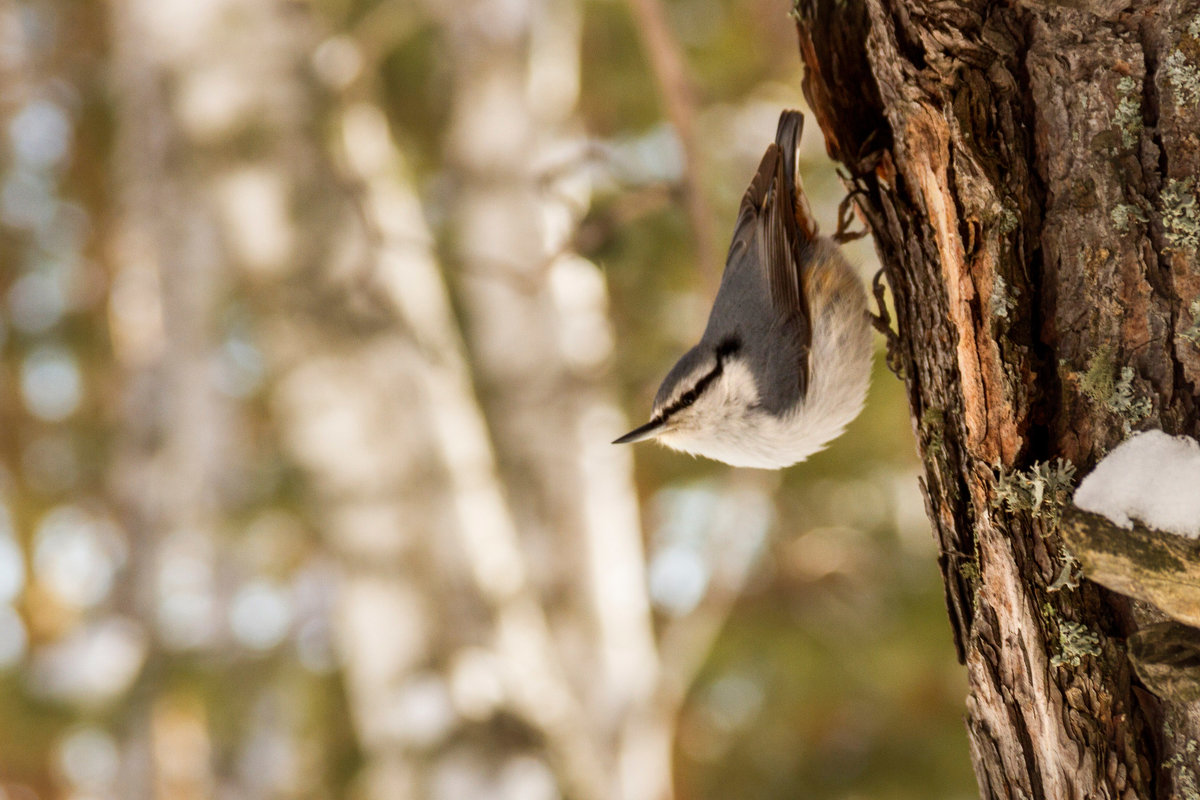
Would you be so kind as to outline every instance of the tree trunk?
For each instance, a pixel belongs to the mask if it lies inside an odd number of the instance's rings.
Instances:
[[[1195,435],[1200,431],[1195,395],[1200,373],[1200,214],[1196,177],[1200,164],[1200,3],[1175,1],[1132,8],[1124,1],[906,4],[897,0],[799,0],[796,11],[807,94],[833,157],[847,167],[859,210],[873,234],[894,298],[899,333],[895,354],[907,386],[913,423],[925,467],[927,508],[935,530],[954,638],[970,679],[967,720],[973,760],[983,796],[991,798],[1134,798],[1195,796],[1200,709],[1150,694],[1130,671],[1125,639],[1163,616],[1152,607],[1071,578],[1071,563],[1058,529],[1073,466],[1080,476],[1131,431],[1152,428]]]
[[[218,62],[235,71],[227,49],[211,44],[183,53],[170,41],[171,25],[163,25],[144,4],[118,1],[110,6],[115,131],[113,168],[116,179],[114,235],[109,243],[115,296],[110,329],[123,392],[116,450],[109,483],[130,538],[131,561],[117,593],[117,608],[137,625],[147,644],[146,660],[121,716],[125,758],[119,783],[119,795],[130,800],[149,800],[166,792],[181,798],[205,796],[214,790],[207,762],[210,743],[207,728],[198,725],[199,735],[180,739],[172,715],[163,713],[171,698],[164,677],[172,652],[210,644],[211,639],[175,636],[162,611],[161,567],[173,551],[186,550],[203,573],[215,571],[215,533],[226,510],[221,493],[221,473],[237,466],[229,430],[240,412],[214,389],[210,376],[219,343],[215,329],[221,298],[228,291],[231,275],[221,257],[217,228],[207,206],[193,199],[204,191],[209,164],[195,159],[180,169],[173,159],[187,144],[190,131],[171,106],[168,89],[171,82],[185,83]],[[194,623],[194,629],[217,628],[212,615]],[[168,740],[177,744],[171,760],[162,759]]]

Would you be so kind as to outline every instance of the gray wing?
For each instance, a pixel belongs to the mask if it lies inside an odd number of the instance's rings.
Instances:
[[[794,157],[786,157],[781,147],[788,147],[793,153],[800,128],[790,115],[802,120],[796,112],[784,112],[777,135],[782,141],[769,145],[743,198],[730,252],[731,260],[742,247],[761,256],[771,306],[779,325],[784,327],[799,347],[797,377],[801,397],[805,396],[808,379],[808,361],[811,342],[811,321],[803,290],[801,265],[807,243],[801,237],[795,216],[794,174],[787,173],[789,165],[794,169]]]

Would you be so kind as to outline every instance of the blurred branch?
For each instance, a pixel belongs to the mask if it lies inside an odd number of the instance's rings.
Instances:
[[[726,541],[722,549],[711,554],[710,561],[713,566],[710,586],[701,602],[691,613],[668,622],[660,633],[659,642],[662,674],[658,700],[670,712],[672,720],[677,717],[678,711],[743,591],[750,574],[760,557],[758,547],[746,549]],[[758,496],[769,497],[779,488],[779,474],[759,471],[749,471],[732,479],[743,490]]]
[[[628,451],[613,449],[597,427],[619,431],[621,424],[610,386],[587,369],[603,362],[604,351],[582,352],[589,365],[581,370],[563,346],[586,323],[598,342],[610,341],[603,277],[596,266],[577,256],[579,225],[591,202],[590,183],[578,175],[606,151],[579,135],[574,108],[582,14],[575,0],[556,0],[529,21],[531,36],[480,42],[479,29],[491,11],[433,5],[457,64],[448,151],[457,171],[455,217],[463,287],[460,299],[472,349],[465,349],[428,226],[383,114],[376,106],[340,97],[343,130],[338,161],[341,180],[356,205],[369,245],[368,267],[351,279],[355,289],[384,298],[426,362],[414,377],[427,401],[419,412],[432,434],[455,517],[461,558],[490,613],[492,649],[504,664],[507,706],[539,734],[567,795],[574,797],[663,800],[671,795],[671,736],[674,718],[657,699],[658,664],[644,571],[641,531]],[[544,607],[539,592],[559,590],[531,574],[525,540],[540,534],[516,530],[518,516],[558,535],[549,544],[585,578],[563,587],[580,598],[568,610]],[[590,657],[581,664],[559,649],[558,639],[588,630]],[[493,446],[528,470],[505,484]],[[645,213],[638,208],[666,201],[658,188],[614,214]],[[474,389],[478,382],[491,387],[486,399],[504,410],[486,419]],[[370,97],[370,72],[353,89],[353,97]],[[487,73],[466,67],[489,60]],[[529,81],[549,89],[529,95]],[[500,126],[506,135],[479,135]]]
[[[714,218],[701,186],[701,158],[695,130],[696,105],[694,89],[687,75],[683,53],[669,27],[661,0],[628,0],[630,9],[667,115],[676,131],[684,156],[683,192],[688,215],[695,235],[700,272],[709,289],[714,293],[720,281],[721,267],[714,230]]]
[[[657,183],[647,185],[621,194],[611,205],[600,212],[592,214],[577,230],[575,240],[578,251],[587,253],[598,249],[629,226],[643,218],[659,212],[672,200],[672,189],[668,184]]]
[[[110,485],[130,540],[130,560],[115,590],[116,606],[147,639],[147,653],[141,670],[121,705],[122,753],[118,793],[129,800],[155,798],[171,769],[163,755],[169,736],[156,712],[168,685],[163,676],[172,656],[159,639],[163,619],[158,601],[163,539],[183,529],[206,541],[223,513],[218,477],[241,467],[230,455],[227,437],[238,412],[218,394],[211,379],[217,311],[229,284],[213,217],[193,198],[206,194],[210,172],[192,162],[185,170],[172,163],[172,155],[188,148],[187,130],[164,87],[198,73],[219,57],[226,66],[234,61],[212,40],[186,58],[161,46],[162,31],[153,24],[149,6],[121,1],[110,6],[112,112],[115,120],[112,166],[116,213],[109,257],[114,270],[113,285],[154,286],[139,302],[156,323],[141,331],[115,313],[121,391]],[[203,784],[208,775],[193,775],[174,786],[183,794]],[[209,732],[199,725],[195,742],[205,741]],[[115,287],[109,298],[110,312],[118,304]],[[245,77],[244,63],[236,63],[237,75]],[[191,752],[172,753],[186,761]],[[81,668],[99,669],[98,662]]]
[[[658,183],[647,185],[621,194],[615,198],[611,206],[590,216],[577,227],[572,236],[552,252],[547,255],[531,270],[519,271],[513,268],[518,265],[511,259],[495,259],[480,257],[473,262],[460,266],[459,274],[473,279],[502,282],[530,297],[543,290],[548,272],[562,257],[575,253],[587,256],[605,245],[630,225],[643,218],[662,211],[672,200],[672,185]]]
[[[662,682],[660,688],[663,702],[677,710],[704,663],[741,593],[755,561],[746,558],[733,568],[714,573],[714,583],[699,606],[689,614],[670,622],[660,635],[660,649],[662,664]]]
[[[419,29],[424,20],[412,3],[395,0],[385,0],[371,7],[366,11],[349,32],[350,37],[357,43],[364,61],[362,75],[375,75],[379,65],[394,48],[405,41]]]
[[[460,297],[476,376],[486,385],[492,435],[514,470],[506,475],[511,498],[528,528],[526,547],[551,553],[581,581],[541,572],[536,590],[557,600],[547,610],[561,641],[587,635],[587,661],[567,647],[561,654],[589,716],[591,738],[603,746],[607,770],[604,796],[624,800],[662,800],[671,796],[669,721],[650,713],[659,671],[645,573],[645,559],[630,452],[609,446],[606,432],[623,426],[610,379],[603,373],[613,338],[602,271],[575,252],[574,237],[591,201],[591,181],[578,173],[598,152],[581,134],[578,116],[583,13],[577,0],[548,0],[520,23],[528,34],[480,39],[490,21],[503,19],[494,5],[482,1],[459,6],[445,24],[456,75],[447,151],[461,171],[453,207],[458,261],[466,273],[518,274],[541,281],[539,292],[516,292],[503,280],[464,280]],[[646,723],[631,731],[625,721],[639,717]]]
[[[375,268],[371,280],[393,308],[404,328],[411,333],[428,363],[415,377],[422,383],[444,473],[450,488],[462,553],[480,596],[496,616],[494,648],[506,665],[508,698],[515,712],[541,732],[571,796],[593,800],[604,798],[605,772],[584,715],[556,656],[547,620],[530,587],[515,522],[499,480],[486,422],[476,401],[464,352],[417,198],[411,187],[394,177],[407,175],[382,113],[375,106],[359,105],[342,110],[342,159],[352,192],[370,226]],[[369,163],[356,153],[377,153],[378,163]]]

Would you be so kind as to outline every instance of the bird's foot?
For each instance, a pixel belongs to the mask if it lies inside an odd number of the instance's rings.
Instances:
[[[884,276],[884,271],[882,267],[874,276],[872,282],[872,291],[877,305],[878,313],[868,313],[872,326],[885,337],[887,350],[887,363],[889,370],[899,378],[903,378],[904,373],[898,333],[891,326],[891,318],[888,311],[884,295],[885,291],[882,280]]]
[[[832,237],[835,242],[841,244],[861,238],[867,235],[868,231],[865,227],[857,231],[848,231],[854,220],[854,198],[860,195],[867,195],[863,189],[855,187],[843,198],[838,207],[838,220],[837,229]]]

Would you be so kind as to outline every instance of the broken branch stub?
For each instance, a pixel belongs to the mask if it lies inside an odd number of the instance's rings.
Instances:
[[[1089,579],[1121,594],[1153,604],[1174,619],[1192,626],[1200,626],[1200,541],[1147,528],[1136,521],[1132,529],[1124,529],[1102,516],[1071,507],[1064,512],[1060,531],[1065,542]]]

